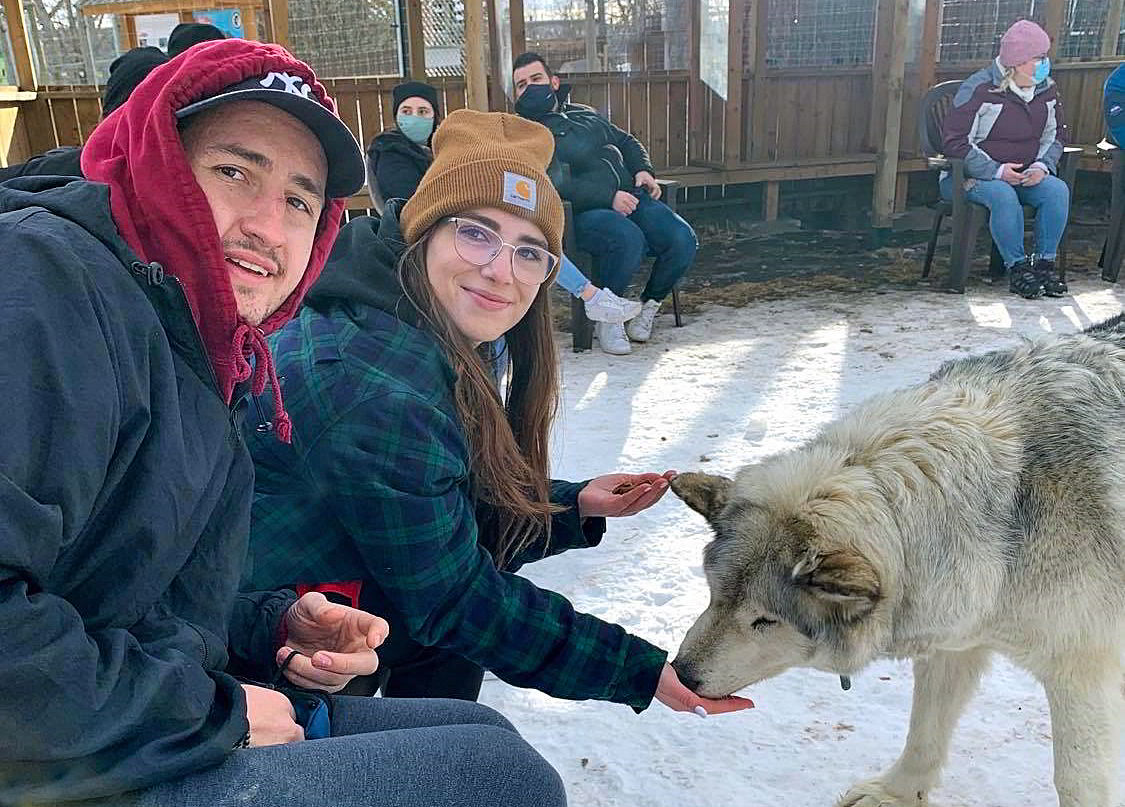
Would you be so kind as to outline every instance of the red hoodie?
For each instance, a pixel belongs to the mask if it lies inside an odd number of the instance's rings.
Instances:
[[[280,328],[294,315],[306,292],[321,273],[337,235],[345,203],[342,199],[329,200],[321,216],[307,270],[293,293],[257,328],[240,318],[220,239],[209,204],[194,177],[178,133],[175,111],[235,83],[274,71],[300,75],[312,87],[318,99],[335,113],[336,106],[310,68],[279,46],[236,39],[201,44],[152,71],[127,100],[96,128],[83,148],[81,166],[85,178],[109,184],[112,216],[124,240],[145,262],[157,261],[181,282],[218,379],[221,395],[229,405],[235,384],[252,377],[251,393],[260,395],[268,379],[273,389],[278,438],[288,443],[291,428],[264,335]],[[249,356],[257,357],[252,371]]]

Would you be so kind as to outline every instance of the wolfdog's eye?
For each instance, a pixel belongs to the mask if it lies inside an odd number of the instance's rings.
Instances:
[[[778,620],[763,617],[757,619],[753,622],[751,627],[757,630],[761,630],[773,625],[778,624]]]

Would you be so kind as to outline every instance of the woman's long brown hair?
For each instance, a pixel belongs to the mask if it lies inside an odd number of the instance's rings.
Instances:
[[[474,498],[491,506],[498,517],[496,523],[482,524],[478,538],[500,567],[541,536],[549,540],[551,515],[560,510],[549,499],[549,434],[558,406],[558,364],[552,332],[549,298],[550,277],[540,287],[527,313],[505,336],[510,361],[508,384],[503,392],[498,391],[491,372],[473,345],[460,333],[438,303],[429,284],[425,261],[425,246],[429,239],[429,232],[406,250],[398,264],[399,281],[409,301],[415,306],[446,354],[455,374],[454,403],[470,452],[470,468]]]

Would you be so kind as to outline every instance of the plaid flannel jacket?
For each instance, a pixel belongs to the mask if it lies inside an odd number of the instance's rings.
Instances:
[[[432,337],[378,308],[348,304],[322,314],[309,308],[273,338],[272,346],[294,430],[293,445],[286,446],[248,422],[247,433],[257,472],[247,585],[260,588],[361,579],[373,580],[404,616],[414,641],[453,650],[517,686],[532,687],[559,698],[610,700],[643,709],[651,702],[667,653],[615,625],[575,610],[563,596],[539,588],[522,576],[499,570],[478,542],[477,508],[471,495],[468,450],[452,400],[453,372]],[[587,519],[584,530],[575,506],[582,484],[552,484],[553,500],[571,507],[554,518],[549,546],[542,541],[518,558],[521,562],[576,547],[595,546],[604,530],[604,519]],[[257,400],[268,411],[270,390]]]

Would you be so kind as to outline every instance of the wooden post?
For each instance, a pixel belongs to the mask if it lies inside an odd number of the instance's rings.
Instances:
[[[600,72],[600,68],[597,47],[597,8],[595,0],[586,0],[585,41],[586,73]]]
[[[524,6],[523,0],[509,0],[509,7],[511,35],[511,43],[513,59],[527,51]]]
[[[689,75],[688,88],[689,110],[688,121],[703,123],[703,89],[701,79],[700,57],[702,18],[702,4],[707,0],[688,0],[689,14],[689,54],[688,63]],[[696,163],[702,160],[706,153],[706,145],[697,132],[695,137],[689,129],[688,136],[688,164]]]
[[[411,78],[420,81],[426,81],[425,45],[423,16],[421,0],[405,0],[408,49],[408,71]]]
[[[906,32],[909,0],[880,0],[879,12],[892,15],[885,28],[891,35],[890,51],[884,83],[873,87],[874,95],[885,95],[884,116],[876,162],[876,171],[874,187],[873,224],[877,231],[891,228],[894,210],[899,158],[907,39]]]
[[[939,54],[942,14],[944,3],[940,0],[926,0],[924,12],[922,40],[918,56],[919,80],[919,99],[936,83],[936,73]]]
[[[489,108],[500,111],[506,109],[505,89],[510,81],[510,75],[505,82],[505,68],[502,61],[501,34],[501,22],[498,16],[496,0],[486,0],[489,29],[490,79],[488,83],[489,99]]]
[[[764,220],[768,222],[776,221],[779,215],[779,197],[780,183],[776,181],[772,181],[764,183],[763,194],[763,200]]]
[[[464,5],[465,32],[464,59],[467,97],[466,98],[468,108],[483,111],[488,110],[487,83],[487,69],[484,58],[484,45],[483,0],[465,0]]]
[[[727,92],[725,111],[724,153],[723,158],[724,166],[729,168],[736,167],[741,161],[746,119],[752,98],[744,105],[743,83],[744,37],[748,5],[748,0],[729,0],[728,35]],[[751,39],[757,41],[757,25],[752,23]],[[752,46],[755,58],[758,50]],[[757,20],[756,13],[753,19]]]
[[[875,37],[873,48],[870,114],[867,141],[868,150],[878,152],[882,139],[883,128],[886,121],[886,98],[884,90],[890,75],[890,68],[893,33],[893,10],[896,0],[876,0]]]
[[[239,11],[242,19],[242,23],[244,34],[244,39],[253,41],[258,39],[256,15],[256,8],[252,5],[247,4],[239,6]]]
[[[138,47],[139,40],[136,29],[135,16],[131,14],[126,14],[126,33],[128,48],[131,49]]]
[[[286,48],[290,49],[289,32],[289,0],[267,0],[271,29],[269,33],[273,42]]]
[[[898,174],[896,183],[894,203],[894,213],[901,213],[906,212],[909,189],[910,172],[903,172]]]
[[[1109,0],[1106,19],[1101,52],[1102,56],[1111,58],[1117,56],[1117,44],[1121,29],[1123,7],[1125,7],[1125,0]]]
[[[31,51],[31,44],[26,31],[26,23],[22,3],[18,0],[2,0],[7,22],[16,75],[15,85],[21,90],[35,90],[36,82]]]
[[[1048,34],[1052,42],[1051,56],[1056,57],[1059,52],[1059,40],[1064,30],[1067,0],[1047,0],[1047,4],[1044,29]]]

